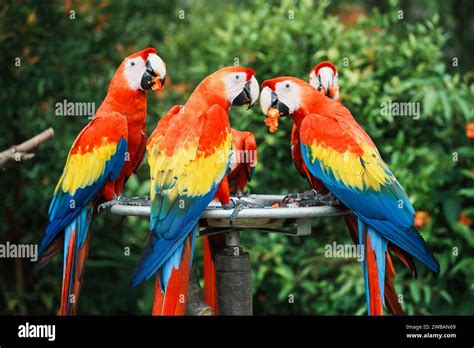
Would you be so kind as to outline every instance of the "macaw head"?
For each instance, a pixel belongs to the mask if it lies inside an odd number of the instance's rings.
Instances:
[[[160,57],[156,54],[156,50],[153,48],[147,48],[126,57],[118,69],[111,83],[111,88],[114,87],[122,89],[120,90],[143,91],[151,90],[160,91],[163,87],[166,76],[166,65]]]
[[[335,87],[338,88],[338,73],[336,67],[331,63],[327,61],[323,61],[315,66],[311,71],[309,77],[309,81],[310,85],[317,89],[318,91],[322,91],[325,95],[330,97],[335,100],[339,98],[338,91],[331,95],[331,89]],[[335,95],[337,92],[337,96]]]
[[[259,84],[255,77],[255,71],[251,69],[242,67],[225,67],[212,74],[202,81],[199,87],[199,91],[204,91],[206,99],[218,98],[224,105],[229,106],[233,105],[235,106],[248,105],[249,108],[255,104],[259,95]],[[213,103],[219,101],[210,101]],[[212,90],[212,94],[208,92]]]
[[[320,98],[326,98],[308,83],[295,77],[284,76],[264,81],[262,86],[263,88],[260,97],[260,104],[262,111],[265,115],[268,115],[270,111],[278,111],[280,117],[291,116],[302,110],[311,110],[311,105],[317,103]]]

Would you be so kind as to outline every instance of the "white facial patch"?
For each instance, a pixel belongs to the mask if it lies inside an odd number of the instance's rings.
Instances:
[[[129,86],[133,90],[137,90],[142,89],[140,85],[142,77],[145,71],[145,61],[140,57],[136,57],[131,59],[126,59],[124,73]]]
[[[312,70],[309,76],[309,84],[313,87],[317,89],[319,88],[319,81],[315,74],[314,70]]]
[[[247,82],[246,77],[247,79],[247,77],[246,73],[242,72],[236,72],[227,75],[224,80],[225,85],[228,98],[228,99],[231,105],[232,104],[235,98],[241,93]]]
[[[319,68],[317,80],[320,85],[321,86],[327,90],[329,90],[334,84],[334,73],[332,69],[328,67],[322,67],[320,70]]]
[[[301,102],[300,93],[300,87],[291,81],[287,80],[288,81],[283,81],[275,84],[275,92],[277,95],[279,101],[285,104],[288,108],[290,114],[293,114],[295,110],[299,108]]]

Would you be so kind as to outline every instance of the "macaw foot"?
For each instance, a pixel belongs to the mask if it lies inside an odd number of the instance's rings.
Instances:
[[[300,200],[300,206],[334,206],[339,205],[341,204],[337,198],[330,192],[331,193],[329,193],[325,195],[320,195],[313,197],[305,197]]]
[[[117,196],[115,195],[113,200],[108,201],[103,203],[98,206],[97,211],[100,212],[104,210],[109,209],[113,206],[116,205],[142,206],[149,206],[150,204],[150,198],[149,196],[139,197],[131,197]]]
[[[223,209],[230,210],[228,209],[233,209],[233,211],[230,217],[230,220],[231,224],[236,221],[237,217],[242,210],[248,208],[264,208],[264,205],[255,203],[253,202],[246,201],[245,199],[241,198],[231,197],[230,200],[229,204],[225,205],[222,205]]]
[[[244,195],[243,191],[239,188],[238,188],[235,194],[235,197],[240,198],[242,198]]]
[[[285,196],[282,200],[282,204],[283,203],[287,205],[292,204],[301,200],[301,199],[305,199],[314,198],[321,195],[319,192],[313,189],[313,190],[306,191],[302,193],[290,193]]]
[[[248,197],[250,196],[250,191],[245,192],[243,191],[239,188],[238,188],[236,192],[235,193],[234,195],[233,193],[233,197],[239,198]]]
[[[283,198],[282,203],[287,206],[319,206],[326,205],[330,206],[339,205],[340,203],[334,195],[330,192],[327,194],[322,194],[315,190],[312,190],[301,193],[291,193],[287,195]]]
[[[137,197],[126,197],[120,196],[116,199],[118,203],[119,204],[123,205],[136,206],[149,206],[150,204],[150,198],[149,196]]]

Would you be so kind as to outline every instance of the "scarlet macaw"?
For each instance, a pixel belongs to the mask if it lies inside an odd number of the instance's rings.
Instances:
[[[332,63],[327,61],[323,61],[316,65],[311,71],[309,77],[309,84],[330,98],[336,101],[340,101],[338,79],[338,73],[336,67]]]
[[[157,127],[147,142],[148,158],[151,182],[150,194],[151,200],[150,236],[141,259],[132,274],[132,287],[156,275],[153,315],[184,315],[196,225],[201,215],[218,190],[229,191],[225,174],[229,164],[232,140],[228,116],[228,111],[231,105],[253,105],[258,97],[259,87],[253,70],[239,67],[228,67],[219,70],[206,78],[199,84],[183,107],[175,106],[158,123]]]
[[[231,128],[232,144],[232,154],[225,179],[229,185],[224,184],[220,186],[214,198],[218,200],[225,206],[230,203],[230,194],[241,194],[245,189],[246,183],[252,179],[257,161],[257,145],[253,133],[244,131],[239,131]],[[213,314],[217,315],[217,295],[216,282],[215,257],[224,247],[225,240],[223,234],[217,234],[203,237],[204,255],[204,292],[205,302],[213,309]],[[162,117],[159,122],[159,127],[162,131],[168,128],[171,121],[181,110],[182,105],[176,105],[171,108],[169,112]]]
[[[321,62],[314,67],[310,73],[309,78],[310,85],[328,97],[338,102],[342,102],[339,96],[338,73],[336,68],[331,62]],[[309,183],[312,188],[321,194],[326,194],[328,191],[324,184],[311,173],[304,162],[300,145],[300,137],[299,130],[294,122],[291,137],[291,151],[295,166],[300,173]],[[395,273],[389,252],[386,252],[387,260],[385,287],[385,298],[388,309],[394,314],[403,315],[403,310],[399,302],[393,280]],[[411,256],[391,243],[389,243],[389,249],[393,251],[411,271],[416,278],[416,268]],[[349,232],[354,243],[358,244],[359,240],[358,233],[357,218],[353,215],[345,215],[344,218],[348,227]],[[369,264],[368,270],[377,270]],[[373,312],[374,316],[383,313]],[[349,118],[353,119],[352,115],[346,114]],[[373,262],[369,259],[368,263]],[[370,280],[374,277],[368,277]]]
[[[42,256],[39,262],[40,267],[45,264],[64,247],[64,263],[60,315],[76,314],[79,293],[88,252],[90,224],[94,214],[94,207],[105,200],[110,200],[121,194],[124,183],[138,167],[144,156],[146,140],[146,90],[161,90],[166,74],[166,67],[154,48],[147,48],[126,58],[118,68],[110,83],[107,95],[91,121],[77,136],[71,148],[61,177],[55,189],[48,213],[49,221],[38,251]]]
[[[330,62],[325,61],[316,65],[309,74],[309,84],[330,98],[338,102],[342,102],[339,95],[338,74],[336,67]],[[385,300],[388,308],[391,313],[399,315],[403,315],[403,310],[398,300],[398,296],[393,281],[395,275],[395,271],[392,264],[390,253],[386,251],[386,263],[387,263],[385,279]],[[292,138],[292,153],[297,169],[302,173],[308,173],[312,183],[313,181],[320,181],[310,174],[302,158],[301,150],[299,144],[299,133],[295,124],[293,125]],[[393,251],[412,272],[416,278],[416,268],[411,256],[402,250],[389,243],[389,249]],[[359,242],[358,234],[357,219],[354,215],[345,215],[344,218],[348,227],[349,232],[355,245]],[[367,259],[369,272],[377,269],[371,263],[374,259]],[[383,313],[374,312],[373,315],[382,315]],[[374,279],[370,275],[367,279]],[[303,171],[298,168],[304,168]]]
[[[322,93],[332,99],[340,102],[338,82],[338,74],[335,66],[329,62],[321,62],[311,70],[309,83],[315,88]],[[327,193],[327,190],[324,186],[321,181],[316,178],[310,173],[303,160],[300,148],[300,144],[299,133],[295,123],[293,124],[291,136],[291,153],[296,168],[299,172],[309,183],[313,190],[323,193]]]
[[[229,184],[230,194],[242,195],[245,189],[246,184],[252,179],[257,161],[257,144],[253,133],[231,129],[232,137],[232,155],[229,168],[226,176]],[[212,308],[214,315],[218,315],[215,257],[225,246],[225,239],[222,233],[203,237],[204,255],[204,294],[205,302]],[[225,206],[230,203],[229,197],[229,193],[221,189],[215,197]]]
[[[299,135],[301,155],[308,172],[322,183],[339,200],[347,206],[357,218],[357,225],[359,244],[364,246],[363,270],[369,315],[378,315],[383,313],[383,302],[387,268],[389,277],[394,272],[390,259],[386,258],[387,246],[391,243],[394,248],[415,257],[435,272],[439,272],[439,264],[428,250],[424,241],[414,226],[414,211],[402,187],[381,157],[375,145],[370,138],[357,123],[348,110],[340,103],[328,98],[304,81],[293,77],[281,77],[264,81],[260,101],[263,113],[271,117],[275,112],[281,116],[292,116]]]

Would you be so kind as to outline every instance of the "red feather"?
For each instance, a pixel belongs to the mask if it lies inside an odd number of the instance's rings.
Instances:
[[[188,290],[191,259],[190,260],[191,254],[192,241],[190,236],[184,243],[184,245],[179,268],[173,269],[164,294],[157,274],[155,278],[155,291],[152,312],[153,315],[157,315],[168,316],[177,315],[181,316],[185,314],[186,301]]]
[[[77,233],[74,229],[71,233],[67,252],[68,254],[64,271],[62,287],[61,304],[59,312],[60,315],[65,315],[70,314],[68,310],[68,303],[70,300],[69,294],[70,278],[72,270],[75,250],[76,246],[75,241],[76,243],[76,233]]]
[[[324,67],[328,67],[333,70],[335,76],[337,73],[336,67],[330,62],[328,61],[324,61],[322,62],[321,62],[314,67],[313,70],[314,71],[316,76],[317,76],[320,69]]]
[[[253,133],[235,130],[236,129],[231,129],[232,135],[232,146],[234,154],[234,158],[236,161],[234,169],[227,175],[231,192],[235,193],[239,190],[244,191],[247,183],[252,177],[252,169],[256,166],[257,160],[257,145]]]
[[[366,257],[368,277],[369,284],[370,306],[370,314],[377,316],[383,315],[383,306],[382,299],[380,295],[380,287],[378,279],[378,271],[375,253],[371,246],[370,237],[371,236],[367,235],[366,240],[366,250],[367,254]]]
[[[306,165],[303,159],[300,144],[300,135],[299,128],[302,116],[297,113],[294,117],[294,122],[291,135],[292,155],[296,169],[308,182],[312,188],[323,194],[329,192],[322,182],[312,175]],[[385,298],[388,304],[388,309],[394,314],[403,314],[403,311],[398,302],[397,294],[393,284],[393,279],[395,272],[392,266],[393,274],[386,271],[385,294]],[[416,275],[416,269],[412,257],[405,252],[391,243],[388,243],[388,249],[395,253],[400,259],[410,270],[415,277]],[[355,121],[349,111],[343,107],[339,100],[336,102],[328,98],[321,98],[322,102],[327,103],[327,109],[337,109],[341,116],[349,121]],[[358,229],[357,218],[353,215],[345,215],[344,218],[350,235],[355,245],[358,244]],[[264,86],[266,85],[273,89],[275,88],[275,84],[288,78],[285,77],[264,81]],[[392,265],[391,257],[387,250],[387,264]],[[328,139],[334,142],[333,146],[337,149],[337,143],[341,139]],[[356,143],[353,147],[358,153],[359,149]],[[322,131],[316,128],[315,132]],[[392,299],[396,299],[395,303]]]
[[[395,271],[388,251],[387,250],[386,257],[386,267],[385,284],[385,288],[384,292],[385,296],[385,303],[390,312],[396,315],[403,315],[403,310],[398,300],[398,296],[393,282],[393,279],[395,275]]]

